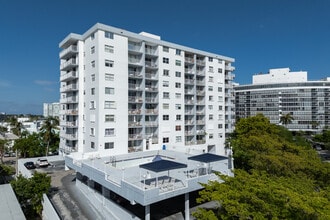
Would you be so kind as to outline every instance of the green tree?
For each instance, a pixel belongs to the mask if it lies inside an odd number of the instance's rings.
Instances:
[[[17,117],[14,117],[14,116],[10,118],[10,125],[12,126],[12,130],[11,128],[13,134],[18,135],[16,136],[21,137],[22,133],[22,132],[24,129],[24,127],[22,123],[17,120]]]
[[[51,181],[51,177],[44,173],[35,172],[32,178],[26,178],[21,175],[18,176],[17,179],[12,181],[11,184],[14,190],[19,202],[21,205],[24,212],[27,216],[32,216],[36,213],[41,216],[42,210],[43,193],[48,193],[50,187]]]
[[[28,157],[34,157],[41,156],[45,155],[44,147],[42,145],[42,138],[41,134],[36,133],[32,133],[17,140],[15,142],[13,149],[18,151],[19,152],[21,153],[19,154],[25,158]]]
[[[225,183],[213,182],[203,185],[206,189],[201,192],[199,202],[212,201],[218,201],[219,206],[211,210],[200,209],[195,215],[198,219],[211,219],[214,217],[222,219],[328,219],[330,216],[329,212],[330,196],[330,163],[322,163],[318,155],[307,142],[297,136],[293,136],[285,127],[271,124],[268,119],[262,115],[258,115],[253,117],[242,119],[236,124],[235,130],[231,140],[235,165],[235,177],[221,176]]]
[[[51,143],[54,142],[56,143],[57,138],[58,140],[58,135],[56,135],[56,130],[58,130],[59,120],[57,117],[47,117],[45,121],[44,121],[40,130],[41,130],[41,135],[42,133],[44,141],[46,144],[46,156],[48,155],[49,149]]]
[[[292,123],[293,119],[294,120],[293,116],[289,113],[286,114],[281,116],[280,119],[280,123],[284,124],[285,126],[291,123]]]

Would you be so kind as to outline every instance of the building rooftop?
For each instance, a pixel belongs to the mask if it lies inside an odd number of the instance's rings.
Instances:
[[[3,184],[5,185],[0,185],[0,192],[1,196],[0,203],[0,207],[1,219],[12,220],[20,219],[21,220],[26,219],[18,201],[12,188],[10,184]]]
[[[200,160],[193,158],[193,160],[188,158],[194,155],[167,150],[156,151],[138,152],[128,154],[109,157],[100,157],[97,155],[79,155],[78,153],[66,156],[66,165],[80,173],[81,175],[89,178],[121,196],[129,201],[133,204],[138,203],[144,206],[160,201],[190,192],[202,189],[201,183],[206,183],[210,180],[216,180],[221,181],[215,173],[216,171],[226,175],[232,175],[231,171],[228,167],[228,157],[207,154],[211,160],[204,157]],[[166,163],[159,163],[159,160],[152,162],[157,156]],[[158,164],[163,167],[157,167]]]

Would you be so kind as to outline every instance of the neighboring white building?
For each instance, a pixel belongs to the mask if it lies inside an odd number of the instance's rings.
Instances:
[[[239,85],[234,87],[235,91],[235,99],[236,119],[244,118],[261,113],[267,117],[271,123],[280,124],[280,116],[290,113],[293,118],[293,122],[285,126],[289,129],[297,131],[301,130],[318,132],[325,128],[329,127],[330,123],[330,82],[329,78],[316,81],[307,81],[307,72],[303,71],[299,72],[290,72],[289,68],[282,68],[280,69],[270,69],[269,73],[265,74],[258,74],[253,76],[253,84],[247,85]]]
[[[109,155],[116,155],[139,151],[167,149],[191,153],[206,152],[225,154],[224,145],[227,132],[231,132],[234,118],[234,101],[232,81],[234,77],[232,64],[235,59],[191,48],[161,40],[159,36],[143,32],[139,34],[98,23],[83,34],[69,34],[59,45],[61,49],[60,56],[61,83],[60,112],[60,148],[62,152],[96,153],[102,156]]]
[[[60,111],[60,103],[43,103],[43,116],[46,117],[59,117]]]

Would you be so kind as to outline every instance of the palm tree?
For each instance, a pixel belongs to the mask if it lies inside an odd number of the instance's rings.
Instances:
[[[10,120],[10,124],[12,128],[11,129],[12,133],[16,135],[20,138],[21,138],[22,132],[24,129],[24,127],[22,123],[18,121],[16,117],[11,117]]]
[[[292,123],[293,119],[294,120],[293,116],[289,113],[288,113],[284,115],[281,115],[280,119],[280,123],[284,124],[285,126],[291,123]]]
[[[46,151],[46,156],[48,156],[49,146],[55,136],[55,130],[58,130],[59,120],[57,117],[47,117],[40,129],[41,132],[43,136],[44,140],[47,144]]]

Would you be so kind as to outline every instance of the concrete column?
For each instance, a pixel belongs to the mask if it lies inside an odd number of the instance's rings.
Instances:
[[[190,218],[190,214],[189,199],[189,193],[185,193],[185,220],[189,220]]]
[[[150,220],[150,205],[146,205],[148,206],[145,206],[145,220]]]

